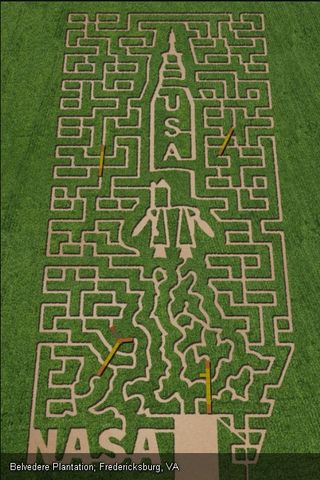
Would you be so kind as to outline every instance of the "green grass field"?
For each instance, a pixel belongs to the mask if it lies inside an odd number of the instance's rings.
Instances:
[[[60,114],[61,81],[73,77],[62,73],[68,14],[75,12],[94,14],[99,12],[138,13],[220,14],[264,13],[267,49],[272,100],[273,133],[276,142],[283,217],[280,229],[285,235],[288,276],[294,329],[287,340],[295,344],[294,354],[281,387],[271,393],[276,402],[271,417],[261,420],[261,427],[267,429],[259,464],[250,467],[250,480],[267,479],[315,479],[317,455],[310,462],[311,454],[319,454],[320,429],[319,370],[320,314],[319,296],[320,282],[320,203],[318,186],[320,141],[317,130],[320,107],[319,81],[320,75],[319,48],[320,6],[315,2],[129,2],[2,2],[2,299],[2,450],[4,464],[7,460],[6,454],[23,454],[27,452],[36,359],[37,344],[43,340],[39,331],[40,305],[45,302],[62,303],[64,298],[42,293],[45,267],[53,267],[48,274],[49,289],[61,288],[54,280],[54,267],[78,265],[73,259],[46,258],[46,250],[50,213],[51,187],[76,186],[70,181],[53,179],[55,146],[62,145],[70,156],[71,148],[67,140],[57,140],[57,121]],[[168,282],[162,286],[159,276],[160,298],[167,298],[176,281],[174,265],[179,264],[178,251],[170,251],[170,266],[162,258],[157,264],[147,247],[149,236],[145,229],[130,246],[141,250],[146,277],[151,278],[155,267],[167,268]],[[128,409],[129,433],[126,438],[126,448],[132,449],[136,429],[141,427],[172,428],[171,418],[156,421],[135,416],[139,401],[133,399],[127,404],[116,390],[107,400]],[[199,279],[194,294],[189,295],[192,313],[201,310],[196,300],[196,293],[206,291],[208,279],[200,266],[208,244],[208,235],[202,233],[197,236],[198,247],[188,265],[198,271]],[[179,177],[169,171],[167,179],[173,186],[173,202],[198,208],[204,221],[210,224],[210,212],[202,197],[189,205],[184,173]],[[71,426],[99,429],[99,418],[86,425],[89,403],[82,399],[82,413],[76,417],[64,418],[58,443],[60,449]],[[126,319],[119,328],[122,336],[140,336],[130,323],[139,297],[133,293],[128,300],[119,285],[117,303],[127,302]],[[132,216],[127,212],[123,238],[128,239],[148,207],[147,193],[140,194],[141,205]],[[156,340],[151,350],[155,368],[153,383],[140,386],[150,400],[163,364],[155,362],[161,343]],[[184,30],[176,26],[177,46],[184,55],[188,82],[194,72],[190,52],[183,46]],[[271,213],[251,218],[258,220],[272,218],[276,211],[276,189],[273,183],[275,173],[271,167],[266,173],[270,187]],[[145,312],[152,314],[152,288],[144,285],[134,272],[128,277],[136,289],[146,288]],[[167,46],[167,29],[157,42],[151,66],[155,71]],[[176,292],[172,310],[181,311],[188,287],[187,279]],[[151,399],[148,406],[153,413],[180,413],[173,401],[162,409]],[[55,428],[61,420],[47,419],[39,407],[37,420],[39,428]],[[183,385],[175,383],[185,401],[186,413],[194,413],[193,399]],[[143,170],[141,176],[145,185],[162,180],[162,173],[153,174]],[[215,248],[224,248],[224,230],[215,224]],[[233,441],[224,430],[219,430],[219,443],[222,452]],[[279,239],[271,233],[270,237],[275,249],[275,262],[282,265]],[[283,276],[281,272],[272,287],[277,290],[284,305]],[[88,151],[89,156],[99,156],[100,138],[97,134]],[[47,382],[44,370],[39,378],[40,399],[46,397]],[[89,353],[84,376],[96,369],[96,358]],[[99,253],[109,253],[101,239],[88,237],[88,242],[96,242]],[[96,199],[94,192],[86,192],[85,197],[93,212]],[[221,478],[240,478],[240,470],[234,469],[224,476],[222,463]],[[151,99],[157,81],[154,77],[146,91],[146,98]],[[65,342],[64,333],[47,335],[50,341]],[[228,410],[231,400],[226,398],[212,407]],[[159,300],[155,313],[166,316],[166,304]],[[129,189],[139,184],[120,178],[119,185]],[[118,277],[101,263],[102,277]],[[83,265],[95,266],[88,247]],[[181,244],[188,245],[188,230],[181,228]],[[199,169],[195,187],[200,189],[205,172]],[[142,136],[148,136],[148,122],[142,118]],[[148,347],[141,333],[139,356]],[[42,352],[44,368],[49,368],[49,353]],[[74,217],[80,218],[81,204],[74,203]],[[198,364],[187,372],[193,378],[198,375]],[[92,343],[103,356],[103,349],[92,335]],[[191,393],[198,396],[205,390],[197,385]],[[81,228],[71,230],[78,242],[80,238]],[[130,365],[130,356],[125,357],[117,365]],[[72,274],[66,281],[66,289],[73,287]],[[77,157],[79,176],[85,163]],[[174,374],[179,375],[179,365],[173,358]],[[112,344],[112,336],[104,326],[103,333]],[[241,287],[234,287],[233,295],[241,297]],[[101,289],[107,297],[110,289],[101,282]],[[158,135],[156,139],[157,153],[163,147]],[[71,310],[77,312],[78,300],[72,300]],[[164,233],[160,231],[156,243],[162,245]],[[245,412],[239,403],[237,414],[241,419]],[[235,184],[239,174],[235,170],[230,173]],[[159,125],[167,118],[164,113],[157,118]],[[174,216],[169,221],[170,229],[178,221]],[[75,341],[84,340],[75,328]],[[114,239],[118,233],[110,227],[110,238]],[[173,393],[169,382],[165,391],[168,396]],[[68,163],[63,159],[60,163],[67,173]],[[228,121],[220,123],[225,133],[228,128]],[[196,128],[201,131],[200,114],[196,121]],[[203,309],[209,311],[209,301],[206,297]],[[62,346],[59,355],[71,355]],[[131,353],[131,346],[124,346],[122,352]],[[176,339],[172,330],[171,353]],[[55,218],[60,229],[62,224],[58,213]],[[253,360],[252,368],[260,368],[260,363]],[[83,395],[86,386],[80,386],[78,394]],[[182,105],[183,118],[187,118],[186,107]],[[100,116],[93,126],[101,128]],[[279,314],[275,308],[267,319]],[[243,118],[237,118],[240,133]],[[91,289],[90,279],[86,278],[86,288]],[[239,350],[239,362],[246,356]],[[187,269],[181,268],[181,275],[187,275]],[[172,437],[159,441],[172,443]],[[93,452],[99,448],[93,439]],[[191,94],[196,94],[190,79]],[[64,233],[51,248],[56,248]],[[84,105],[86,116],[90,102]],[[104,174],[103,185],[109,188]],[[103,212],[94,218],[104,219]],[[115,174],[120,176],[121,170],[115,168]],[[93,227],[93,214],[88,223]],[[91,166],[98,160],[90,158]],[[87,186],[85,178],[79,184]],[[132,189],[128,197],[135,198]],[[205,404],[203,400],[201,408],[204,414]],[[136,265],[133,258],[129,267]],[[258,247],[252,253],[261,253]],[[119,381],[123,386],[124,376]]]

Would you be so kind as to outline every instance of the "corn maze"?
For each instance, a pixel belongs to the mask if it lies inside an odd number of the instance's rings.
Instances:
[[[52,188],[39,331],[29,439],[29,456],[40,451],[45,459],[59,452],[75,454],[98,453],[112,461],[111,452],[120,458],[130,453],[195,452],[219,453],[219,429],[227,429],[234,438],[229,447],[234,463],[247,465],[258,461],[274,405],[274,389],[280,388],[294,349],[289,337],[292,327],[280,194],[264,18],[263,14],[105,14],[70,13],[68,18],[55,155],[53,159]],[[102,375],[96,375],[118,339],[133,339],[121,344]],[[229,129],[235,130],[223,155],[217,154]],[[204,378],[205,365],[210,365],[209,381]]]

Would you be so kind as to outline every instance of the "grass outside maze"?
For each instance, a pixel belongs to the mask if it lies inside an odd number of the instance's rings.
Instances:
[[[23,217],[17,217],[24,220],[19,222],[16,227],[14,222],[10,221],[9,222],[10,229],[6,231],[8,232],[4,240],[11,238],[10,246],[12,242],[18,242],[17,247],[22,240],[28,238],[30,243],[32,238],[32,246],[28,242],[29,248],[27,250],[27,254],[23,257],[23,261],[18,265],[22,265],[26,272],[26,276],[30,275],[29,270],[30,268],[32,271],[31,262],[31,257],[28,257],[28,255],[31,255],[31,251],[34,254],[39,251],[38,256],[37,264],[39,268],[39,272],[33,272],[36,276],[38,273],[38,293],[36,293],[35,286],[28,286],[29,294],[34,288],[33,292],[34,298],[37,300],[38,304],[32,302],[32,313],[28,307],[27,311],[28,313],[34,320],[37,316],[38,317],[37,309],[41,302],[45,300],[47,301],[47,297],[40,297],[41,287],[41,278],[40,273],[41,267],[41,263],[44,267],[46,263],[47,265],[47,261],[44,256],[45,235],[45,231],[41,230],[40,219],[42,218],[44,222],[43,225],[45,225],[48,218],[48,196],[50,192],[50,188],[52,184],[51,172],[51,168],[47,168],[42,162],[40,169],[40,163],[37,164],[36,162],[40,162],[40,158],[39,160],[38,157],[33,159],[34,165],[30,161],[30,168],[28,165],[28,169],[34,169],[36,170],[25,170],[29,176],[30,180],[24,185],[18,183],[23,192],[25,188],[30,188],[26,197],[27,201],[27,205],[30,206],[30,201],[34,209],[39,212],[40,216],[39,217],[39,221],[36,227],[39,231],[39,238],[42,238],[43,240],[42,246],[40,247],[38,238],[35,238],[34,229],[34,223],[32,220],[31,213],[29,213],[33,210],[22,205],[16,200],[11,201],[10,204],[11,205],[10,210],[8,208],[8,212],[17,212],[16,215],[23,215]],[[283,447],[279,448],[281,445],[281,432],[288,432],[287,428],[283,428],[283,430],[278,426],[282,424],[281,422],[285,423],[285,420],[281,414],[281,410],[277,415],[277,410],[279,410],[279,406],[275,407],[276,422],[275,424],[272,416],[272,421],[271,425],[268,425],[268,434],[267,438],[271,435],[271,439],[274,438],[274,442],[270,444],[270,441],[266,440],[264,447],[267,451],[273,452],[278,451],[283,451],[285,448],[285,439],[283,439]],[[59,96],[60,80],[58,76],[58,72],[61,72],[61,60],[59,65],[58,55],[56,61],[57,79],[56,77],[55,82],[52,80],[49,81],[54,83],[52,83],[52,90],[51,88],[52,93],[51,97],[45,94],[43,98],[46,98],[47,105],[44,111],[49,110],[47,115],[48,117],[48,125],[51,125],[51,133],[54,132],[54,121],[50,119],[54,114],[56,119],[59,114],[59,109],[53,110],[57,107],[54,106],[57,105],[57,101],[54,102],[54,99],[58,100]],[[272,66],[272,61],[273,55],[275,59],[274,61],[277,65],[277,57],[276,53],[275,44],[273,51],[272,49],[273,39],[273,34],[275,37],[274,29],[277,33],[276,27],[271,19],[273,19],[272,10],[271,10],[268,17],[266,14],[267,24],[266,34],[267,36],[269,49],[269,54],[268,56],[270,65]],[[284,200],[286,197],[286,189],[290,189],[287,191],[291,191],[292,185],[295,185],[296,180],[295,175],[292,175],[291,180],[291,184],[286,175],[281,178],[281,158],[286,159],[287,154],[285,150],[281,156],[281,146],[282,142],[281,137],[277,136],[277,127],[275,128],[278,149],[279,151],[279,142],[280,144],[280,152],[279,156],[280,172],[281,187],[283,194]],[[49,140],[48,140],[50,136],[47,130],[41,132],[41,128],[50,128],[48,127],[43,127],[39,125],[40,128],[36,128],[37,124],[31,124],[31,128],[35,129],[34,132],[35,137],[39,143],[39,145],[42,145],[43,152],[48,152],[46,153],[48,160],[52,158],[52,148],[50,152],[46,149],[48,149],[48,144]],[[20,422],[23,426],[22,430],[17,431],[17,438],[19,443],[19,438],[21,438],[21,449],[23,442],[23,438],[26,438],[26,433],[28,425],[27,413],[30,412],[30,408],[22,407],[20,414],[19,413],[19,406],[16,410],[17,413],[15,415],[21,415],[21,418],[26,418],[25,422]],[[276,103],[277,95],[274,90],[281,90],[281,83],[279,87],[279,80],[276,79],[276,77],[272,78],[272,71],[270,74],[273,95],[275,115],[276,117],[277,108]],[[291,222],[287,219],[285,214],[284,224],[290,229],[288,234],[285,226],[284,229],[289,243],[289,247],[291,243],[290,242],[291,230],[297,228],[295,221],[295,215],[291,215],[292,221]],[[61,39],[61,33],[58,27],[52,35],[51,41],[53,45],[56,43],[60,50],[59,55],[60,53],[60,61],[64,52],[61,45],[60,47]],[[65,26],[66,15],[65,14],[63,22],[60,16],[60,10],[58,8],[57,4],[53,7],[51,7],[54,15],[57,20],[55,25],[60,26],[61,23]],[[219,230],[219,226],[215,225],[215,231],[216,235],[215,240],[215,245],[219,247],[219,240],[221,243],[221,247],[223,247],[224,243],[223,241],[224,231],[222,228],[220,233]],[[28,139],[30,135],[30,131],[26,127],[29,123],[26,123],[25,130],[22,130],[25,136],[21,136],[17,135],[18,140],[17,144],[19,145],[19,142],[24,142]],[[94,194],[88,190],[88,194],[86,195],[87,201],[87,206],[91,207],[91,211],[95,210],[94,209]],[[188,193],[185,189],[185,178],[181,175],[182,180],[181,185],[181,193],[178,194],[184,195],[184,201],[187,202],[188,200]],[[150,270],[149,275],[151,274],[152,268],[152,256],[151,252],[145,251],[145,263],[150,266]],[[39,190],[36,195],[31,191],[31,185],[35,178],[39,178],[39,186],[40,184]],[[283,395],[281,389],[278,395],[277,393],[277,402],[281,404],[281,398],[284,398],[283,403],[288,404],[288,401],[284,392]],[[203,245],[203,249],[207,245],[206,240],[206,235],[200,235],[197,239],[200,246]],[[21,235],[16,235],[16,234],[12,237],[10,237],[10,233],[11,229],[14,228],[13,232],[17,232],[17,227],[18,229],[21,224],[22,232],[28,237]],[[78,201],[75,206],[74,210],[76,215],[81,214],[81,201]],[[106,246],[101,241],[100,244],[97,240],[97,247],[101,253],[105,253]],[[13,290],[9,288],[9,294],[8,298],[7,309],[12,304],[13,300],[9,300],[13,298],[12,295],[14,294]],[[70,419],[69,423],[65,422],[64,426],[61,428],[66,430],[67,432],[70,427],[68,426],[75,423],[75,419]],[[232,174],[232,181],[236,186],[238,177],[238,172],[235,170]],[[204,289],[206,285],[206,279],[200,279],[199,289],[200,291]],[[99,149],[99,140],[98,137],[96,143],[92,149],[93,156]],[[147,244],[147,234],[145,231],[139,241],[143,244]],[[132,304],[132,307],[129,307],[127,311],[128,319],[133,311],[134,313],[134,300],[131,300]],[[234,289],[234,294],[241,297],[242,292],[241,291],[241,287],[239,284],[238,287]],[[94,363],[95,363],[93,358],[92,361],[88,361],[88,366],[87,364],[88,372],[92,367],[92,370],[95,370]],[[132,229],[134,223],[133,218],[130,225],[130,216],[129,211],[127,215],[129,219],[128,232]],[[75,292],[75,297],[74,302],[71,306],[71,308],[77,309],[77,292]],[[132,183],[124,180],[119,180],[119,185],[132,185]],[[11,192],[15,191],[8,186],[12,184],[8,181],[6,181],[7,188],[6,192]],[[177,252],[172,251],[171,253],[173,256],[172,258],[176,261],[178,261],[178,257]],[[79,238],[79,231],[73,229],[73,234],[75,239]],[[69,285],[71,285],[73,281],[72,278],[72,269],[70,269],[69,274]],[[74,260],[70,259],[66,259],[64,263],[71,265],[73,266]],[[278,122],[280,126],[284,124],[281,121],[281,112],[278,112]],[[37,322],[33,320],[34,321],[29,320],[28,326],[29,324],[31,329]],[[104,333],[108,339],[110,336],[110,343],[112,340],[111,333],[106,331]],[[79,426],[83,424],[83,420],[80,415],[80,417],[76,419],[76,422],[79,422]],[[99,219],[99,214],[103,219],[104,215],[104,212],[96,212],[95,214]],[[151,178],[156,179],[160,179],[162,174],[158,173]],[[148,197],[143,195],[141,197],[147,206]],[[52,286],[59,284],[59,282],[52,281],[47,283]],[[15,181],[14,185],[17,185],[17,177],[19,180],[19,176],[22,173],[18,173],[15,177]],[[289,248],[288,260],[289,264],[289,276],[290,274],[290,247]],[[257,475],[254,472],[259,472],[259,467],[254,467],[253,472],[253,475]],[[80,181],[83,182],[83,185],[88,185],[88,179],[84,179]],[[29,154],[27,150],[28,155],[32,155],[32,146],[30,144],[29,150]],[[111,229],[110,234],[112,239],[112,235],[116,235],[116,231]],[[90,252],[89,250],[86,256],[86,267],[87,265],[87,259],[90,258]],[[48,93],[48,88],[46,83],[46,88],[43,84],[43,91]],[[128,446],[133,440],[132,437],[130,441],[130,436],[127,437]],[[16,362],[18,357],[13,357],[9,362]],[[277,235],[268,234],[270,237],[275,239],[276,242]],[[195,265],[199,261],[197,257],[197,252],[194,259]],[[200,187],[203,180],[199,174],[199,185]],[[54,135],[51,135],[52,139],[52,143],[51,146],[53,147],[55,142],[54,141]],[[58,352],[63,354],[63,347],[59,347]],[[110,276],[110,270],[104,274],[102,269],[102,275],[106,275]],[[20,301],[22,306],[24,301],[24,295],[20,296],[22,300]],[[299,313],[300,309],[299,305],[296,305],[296,310],[298,310],[298,319],[299,317]],[[44,375],[42,383],[44,387],[46,383],[45,376]],[[43,10],[37,10],[37,15],[40,15],[40,11],[44,16]],[[138,279],[135,278],[134,281],[135,285],[138,285],[139,283]],[[16,251],[18,252],[22,251],[21,246],[21,242],[20,244],[20,249],[16,247]],[[291,162],[290,167],[291,169],[298,168],[291,164],[295,162]],[[202,206],[204,202],[198,200],[197,204]],[[101,287],[102,291],[106,291],[104,289],[105,287],[101,281]],[[72,191],[72,185],[73,181],[72,180],[68,182],[71,187],[71,193]],[[58,204],[58,207],[64,207],[68,204]],[[31,385],[33,373],[30,373],[30,385]],[[133,411],[135,410],[135,406],[133,401],[131,402]],[[295,408],[289,408],[289,410],[295,414]],[[314,428],[311,419],[310,420],[310,429]],[[227,444],[230,439],[221,440],[222,444],[225,441]],[[294,449],[296,442],[292,441],[292,449]],[[288,412],[288,407],[283,407],[283,411]],[[35,200],[36,198],[43,199],[40,203]],[[59,339],[65,338],[65,335],[60,334]],[[205,213],[206,219],[210,218],[208,213],[209,212]],[[289,380],[285,380],[290,382],[290,368],[288,374]],[[12,451],[13,446],[10,446],[7,451]],[[11,445],[10,444],[9,436],[7,440],[7,445]],[[86,283],[88,284],[90,290],[90,278]],[[40,336],[35,338],[34,336],[35,340],[40,341]],[[30,358],[32,357],[33,353],[30,348]],[[118,397],[114,400],[121,401],[121,397]],[[311,339],[309,343],[311,345],[315,341]],[[291,399],[289,403],[293,401],[291,395],[292,394],[288,394]],[[8,415],[8,409],[5,409],[4,413]],[[157,345],[154,345],[154,350],[156,353]],[[300,390],[297,390],[298,396],[301,395]],[[227,125],[224,125],[224,130],[227,131]],[[35,337],[36,333],[36,329],[34,329],[33,334]],[[81,164],[81,156],[77,160]],[[268,186],[272,185],[272,181],[268,182]],[[223,168],[227,168],[222,165],[221,170],[223,173]],[[300,349],[300,354],[298,351],[298,355],[302,355],[302,351]],[[45,395],[45,389],[42,390],[44,397]],[[220,432],[221,437],[226,433]],[[296,288],[297,290],[297,287],[294,283],[294,292]],[[77,332],[75,329],[74,335],[77,336]],[[9,342],[11,337],[7,335],[8,340]],[[296,347],[299,351],[299,338],[298,341],[298,347]],[[108,182],[104,176],[103,181]],[[88,234],[88,239],[90,242],[90,234]],[[124,335],[128,335],[127,330],[124,333]],[[311,442],[313,438],[317,438],[311,435]],[[286,163],[284,168],[289,168]],[[72,251],[66,251],[66,253],[72,253]],[[295,266],[291,267],[295,272]],[[170,275],[174,278],[174,272]],[[19,291],[19,283],[16,285]],[[127,325],[130,329],[130,325],[129,321]],[[130,335],[137,332],[129,332]],[[48,348],[46,353],[45,351],[45,355],[48,355]],[[296,428],[304,428],[302,425]],[[273,432],[280,432],[280,435],[276,433],[271,433]],[[193,376],[196,372],[195,371],[191,373]],[[43,115],[43,108],[41,111],[41,115]],[[170,174],[168,174],[168,178],[170,181]],[[312,179],[310,179],[310,183],[312,186]],[[288,206],[289,214],[291,209]],[[20,335],[17,341],[20,342]],[[39,117],[35,115],[35,120]],[[105,189],[108,190],[107,183]],[[198,253],[201,258],[202,253]],[[17,257],[12,256],[12,260]],[[57,265],[59,265],[59,260],[57,260]],[[292,275],[291,273],[290,282],[291,287],[291,279]],[[115,357],[115,362],[119,361]],[[289,392],[293,391],[290,387]],[[270,173],[272,179],[272,170]],[[309,388],[313,391],[311,385]],[[282,390],[285,392],[285,386]],[[85,405],[82,410],[85,411]],[[30,229],[27,236],[28,228]],[[308,78],[312,79],[312,75]],[[241,123],[241,119],[239,119],[240,125]],[[256,249],[255,251],[250,253],[256,253]],[[279,280],[281,284],[281,276]],[[57,301],[57,297],[55,297],[55,301]],[[27,348],[23,346],[22,351],[24,351],[23,348]],[[41,424],[41,416],[39,421]],[[11,13],[12,17],[15,14]],[[55,260],[52,260],[53,265]],[[88,305],[89,310],[91,305]],[[291,449],[286,450],[291,452]],[[263,463],[262,464],[261,470],[263,468]],[[311,218],[316,218],[316,214],[315,216]],[[235,272],[237,268],[235,265]],[[151,304],[149,309],[151,311]],[[296,384],[292,379],[294,385]],[[287,439],[287,434],[284,434],[286,437]],[[272,437],[273,434],[276,438]],[[240,8],[238,11],[242,11]],[[17,146],[13,147],[17,149]],[[62,173],[66,173],[63,170]],[[77,185],[79,184],[77,179]],[[298,201],[296,206],[298,207]],[[39,206],[35,205],[39,203]],[[31,220],[28,222],[28,218]],[[199,248],[199,252],[202,250]],[[293,300],[295,299],[293,294]],[[126,348],[130,349],[130,347],[126,347]],[[31,389],[30,391],[30,397],[31,395]],[[272,55],[272,50],[274,53]],[[233,148],[231,146],[230,150]],[[316,205],[314,207],[316,210]],[[234,213],[236,210],[234,208]],[[227,224],[225,226],[227,229]],[[42,232],[40,236],[40,231]],[[278,444],[280,440],[280,445]],[[16,446],[18,444],[15,442]],[[261,461],[263,462],[263,457]],[[281,106],[280,99],[279,101]],[[285,160],[282,160],[283,163]],[[140,210],[143,211],[143,208]],[[65,212],[62,214],[65,215]],[[20,287],[22,288],[23,284]],[[25,291],[25,288],[22,290]],[[295,304],[294,300],[293,305]],[[56,340],[58,337],[55,337]],[[62,9],[61,13],[63,13]],[[50,101],[49,99],[53,99]],[[24,100],[25,102],[28,100]],[[36,168],[36,164],[38,167]],[[174,257],[176,254],[176,258]],[[15,292],[17,291],[15,288]],[[60,299],[63,297],[59,297]],[[305,351],[305,355],[307,354]],[[305,391],[309,391],[308,389]],[[316,445],[314,448],[316,449]],[[281,126],[280,131],[281,133]],[[284,209],[285,211],[285,204]],[[151,298],[151,291],[150,296]],[[133,436],[133,429],[132,434]],[[293,8],[293,6],[290,7]],[[271,54],[270,52],[271,48]],[[99,122],[96,123],[99,124]],[[290,152],[290,146],[289,149]],[[308,175],[308,173],[305,174]],[[29,233],[32,232],[32,234]],[[160,263],[161,266],[161,260]],[[270,8],[272,7],[267,7]],[[270,45],[271,42],[271,47]],[[40,57],[41,59],[41,54]],[[277,122],[277,117],[276,120]],[[90,155],[90,150],[89,153]],[[147,179],[146,182],[147,184]],[[180,202],[181,204],[181,199]],[[223,216],[223,211],[222,214]],[[312,228],[311,231],[312,233]],[[19,257],[19,252],[18,255]],[[62,323],[63,325],[63,320]],[[35,341],[33,344],[34,345]],[[125,347],[124,349],[125,352]],[[219,440],[220,442],[220,437]],[[259,478],[261,477],[256,477]]]

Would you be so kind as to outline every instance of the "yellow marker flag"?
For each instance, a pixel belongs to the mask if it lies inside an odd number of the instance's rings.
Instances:
[[[207,410],[207,414],[211,414],[212,412],[212,399],[211,378],[211,365],[209,360],[206,360],[205,365],[205,373],[200,373],[200,378],[205,378],[206,380],[206,394]]]
[[[105,154],[105,145],[103,144],[101,144],[100,149],[100,154],[99,171],[99,177],[101,177],[103,173],[104,156]]]
[[[103,373],[109,364],[113,357],[117,351],[121,344],[126,343],[131,343],[133,342],[133,338],[119,338],[109,353],[103,364],[102,364],[97,373],[98,376],[102,376]]]
[[[234,127],[230,128],[225,138],[223,143],[220,148],[218,155],[220,156],[223,155],[224,152],[231,137],[234,131]]]

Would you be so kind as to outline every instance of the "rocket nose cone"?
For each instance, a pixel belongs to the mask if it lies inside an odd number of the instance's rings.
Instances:
[[[170,32],[169,39],[169,43],[172,49],[173,47],[174,49],[176,38],[175,40],[175,35],[172,29]]]

